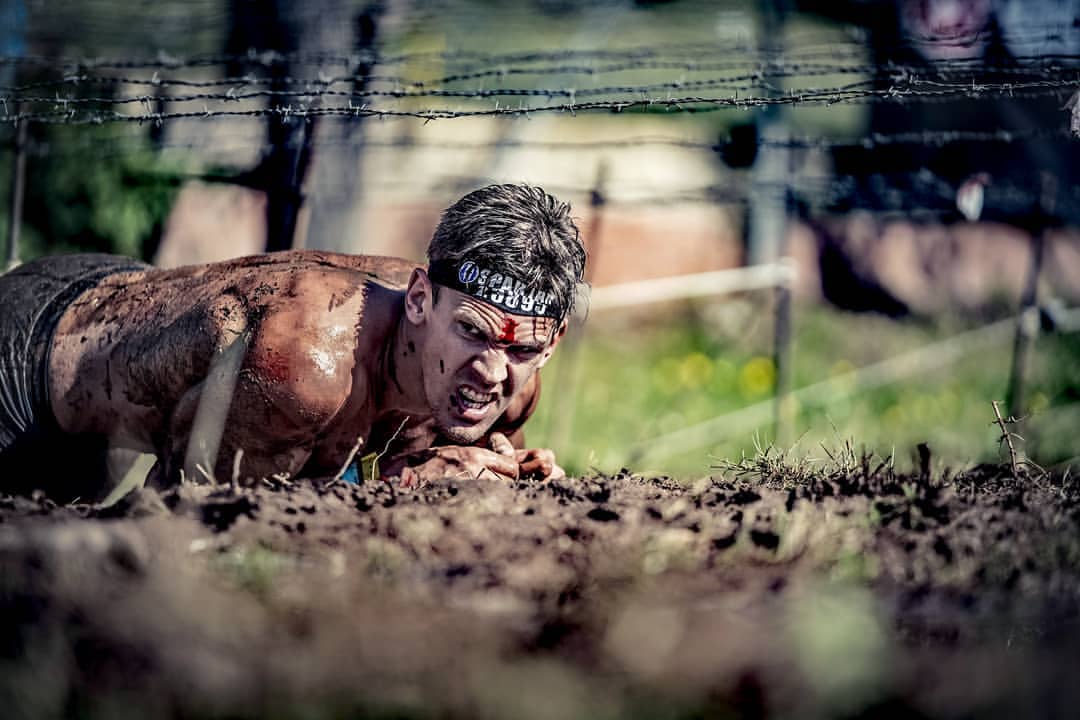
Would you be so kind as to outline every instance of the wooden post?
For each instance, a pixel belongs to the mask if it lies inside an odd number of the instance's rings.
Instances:
[[[24,119],[19,119],[17,123],[16,136],[14,149],[15,155],[13,166],[8,229],[8,240],[5,265],[5,270],[9,270],[19,264],[19,245],[25,190],[25,183],[27,128],[28,122]]]
[[[270,81],[269,89],[276,91],[295,89],[295,82],[312,78],[304,63],[295,61],[298,53],[318,53],[325,49],[322,41],[323,31],[342,30],[335,8],[343,8],[345,4],[319,0],[302,3],[291,3],[284,0],[265,0],[257,3],[246,0],[229,0],[230,29],[226,41],[227,53],[241,60],[228,66],[230,72],[245,74],[249,72],[265,73]],[[293,103],[299,103],[298,110],[310,107],[303,101],[273,98],[268,101],[268,109],[277,111],[266,117],[266,137],[264,153],[257,166],[247,174],[246,182],[266,193],[266,251],[289,250],[293,245],[298,216],[303,202],[303,188],[311,156],[315,118],[293,115]],[[254,53],[258,56],[265,52],[270,53],[268,62],[242,60]]]
[[[313,156],[308,183],[307,203],[309,210],[305,243],[307,248],[349,253],[361,253],[370,248],[370,240],[365,240],[361,200],[366,122],[362,116],[320,119],[314,142],[317,148]],[[351,48],[359,60],[348,69],[353,78],[352,91],[359,96],[368,88],[370,75],[376,64],[377,42],[381,17],[391,10],[385,2],[367,4],[352,18]]]
[[[267,221],[266,252],[292,249],[297,220],[303,200],[303,185],[311,155],[311,145],[314,119],[288,119],[269,118],[268,143],[271,149],[261,169],[265,171],[267,199],[266,211]]]
[[[1032,258],[1027,283],[1018,316],[1008,394],[1008,408],[1011,416],[1018,419],[1023,416],[1025,408],[1025,384],[1031,351],[1039,330],[1038,289],[1046,242],[1045,236],[1051,226],[1057,189],[1055,177],[1045,172],[1042,177],[1042,192],[1030,229],[1032,236]]]

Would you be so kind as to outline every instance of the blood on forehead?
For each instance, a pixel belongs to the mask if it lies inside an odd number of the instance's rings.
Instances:
[[[504,319],[500,335],[497,339],[499,342],[506,343],[512,343],[516,342],[516,330],[519,323],[511,318],[508,317]]]
[[[476,325],[494,341],[505,344],[515,343],[538,344],[545,344],[551,340],[556,323],[552,318],[542,317],[513,315],[483,300],[459,293],[461,300],[456,313],[460,319],[466,320]]]

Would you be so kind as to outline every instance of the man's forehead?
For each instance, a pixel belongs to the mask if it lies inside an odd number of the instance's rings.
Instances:
[[[495,336],[501,335],[509,324],[517,330],[514,334],[518,341],[535,341],[546,342],[550,340],[557,323],[553,318],[511,313],[483,300],[449,288],[444,289],[452,294],[453,312],[456,317],[466,318],[479,325],[484,330]]]

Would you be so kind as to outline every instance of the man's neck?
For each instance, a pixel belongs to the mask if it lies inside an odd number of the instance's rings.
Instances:
[[[423,392],[423,372],[419,352],[419,341],[416,328],[407,320],[403,311],[397,314],[397,319],[387,339],[374,381],[376,389],[377,413],[396,412],[417,416],[431,414]]]

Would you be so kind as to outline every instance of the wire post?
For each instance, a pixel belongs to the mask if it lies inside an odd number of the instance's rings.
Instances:
[[[549,421],[551,444],[554,448],[564,447],[571,437],[578,393],[582,373],[581,346],[584,330],[584,326],[576,333],[570,333],[565,338],[556,381],[560,390]],[[599,238],[602,226],[603,208],[605,204],[604,188],[606,184],[607,168],[606,162],[602,160],[599,164],[594,188],[590,194],[591,215],[585,242],[587,257],[585,281],[591,284],[599,255]]]
[[[776,262],[782,255],[780,246],[784,232],[785,217],[776,188],[788,180],[791,151],[787,144],[790,138],[780,106],[776,104],[764,104],[756,110],[757,139],[758,151],[751,170],[752,200],[748,209],[747,265]],[[761,5],[759,52],[763,56],[765,98],[776,98],[780,93],[778,87],[781,71],[774,60],[783,51],[784,0],[770,0]]]
[[[775,423],[775,444],[780,447],[786,447],[790,439],[793,422],[794,408],[791,395],[791,288],[786,278],[775,290],[776,303],[774,361],[776,374],[775,385],[776,414]]]
[[[1045,250],[1046,235],[1052,225],[1057,187],[1056,178],[1045,171],[1042,175],[1042,190],[1030,228],[1032,235],[1032,259],[1028,279],[1017,320],[1013,357],[1008,390],[1008,406],[1010,415],[1017,420],[1023,416],[1025,407],[1025,384],[1031,351],[1039,330],[1038,287]]]
[[[363,115],[325,118],[318,126],[314,139],[315,146],[307,192],[308,216],[305,247],[349,253],[364,252],[362,185],[366,140],[366,122]],[[372,71],[377,65],[377,41],[383,15],[388,9],[385,3],[378,2],[367,5],[351,18],[351,42],[358,59],[350,64],[351,92],[359,97],[367,92]]]
[[[775,444],[785,448],[791,440],[795,413],[794,398],[791,394],[792,362],[792,288],[795,270],[794,262],[786,257],[780,261],[786,271],[779,280],[775,292],[776,301],[774,335],[775,391],[776,412],[775,423]]]
[[[775,378],[775,413],[774,442],[781,447],[786,447],[791,440],[795,417],[795,399],[791,392],[793,368],[792,305],[793,287],[796,269],[794,261],[789,255],[788,242],[788,231],[797,202],[792,181],[795,171],[795,155],[788,149],[786,166],[787,172],[784,179],[784,198],[778,237],[774,239],[778,254],[777,264],[784,271],[777,281],[775,293],[774,354]]]
[[[8,242],[6,251],[5,270],[10,270],[19,264],[19,246],[25,190],[26,147],[27,139],[27,122],[24,118],[17,121],[15,144],[15,154],[12,173],[12,186],[10,196],[10,205],[8,229]]]
[[[267,226],[266,250],[270,252],[291,249],[293,245],[298,216],[303,197],[303,185],[310,159],[314,119],[309,119],[270,119],[268,132],[270,152],[266,160]]]

